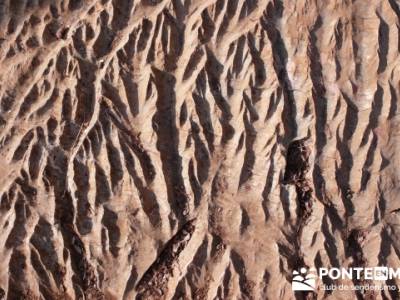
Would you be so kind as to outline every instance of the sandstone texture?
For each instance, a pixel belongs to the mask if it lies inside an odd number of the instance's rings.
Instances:
[[[400,0],[11,0],[0,0],[0,299],[198,299],[399,299],[398,279],[371,283],[397,286],[393,291],[338,291],[292,292],[292,272],[302,267],[400,267]],[[366,280],[339,280],[335,284],[363,284]]]

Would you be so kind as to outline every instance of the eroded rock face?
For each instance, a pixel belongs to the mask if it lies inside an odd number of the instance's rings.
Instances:
[[[363,294],[352,291],[321,291],[295,295],[291,288],[292,271],[302,267],[400,266],[399,221],[400,139],[399,104],[400,90],[399,29],[400,3],[395,0],[351,1],[269,0],[168,1],[148,0],[66,0],[62,1],[0,0],[0,193],[0,240],[0,299],[312,299],[397,298],[398,292],[380,291]]]

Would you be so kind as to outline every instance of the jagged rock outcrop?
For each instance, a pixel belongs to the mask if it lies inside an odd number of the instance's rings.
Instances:
[[[292,270],[301,266],[316,267],[384,266],[399,267],[400,179],[398,168],[400,162],[399,111],[400,83],[400,2],[396,0],[332,0],[206,0],[202,1],[158,0],[0,0],[0,213],[1,239],[0,299],[300,299],[304,298],[351,299],[366,296],[352,291],[317,291],[311,294],[293,293],[291,287]],[[371,293],[373,299],[398,299],[397,290]],[[397,279],[387,283],[398,285]]]

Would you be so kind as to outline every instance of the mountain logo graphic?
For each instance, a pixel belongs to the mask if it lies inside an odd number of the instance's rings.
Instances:
[[[316,287],[316,281],[317,275],[313,272],[315,272],[315,269],[309,269],[307,272],[307,269],[303,267],[302,269],[301,267],[300,272],[299,272],[295,270],[293,272],[292,285],[292,290],[295,291],[314,291]]]

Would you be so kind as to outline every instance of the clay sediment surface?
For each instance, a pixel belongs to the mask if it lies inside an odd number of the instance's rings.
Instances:
[[[0,299],[392,299],[398,299],[397,278],[384,283],[396,286],[397,290],[368,292],[318,290],[314,293],[294,293],[291,287],[292,271],[302,267],[400,267],[400,200],[400,123],[399,110],[400,88],[400,2],[396,0],[200,0],[62,0],[0,0],[0,294]],[[338,280],[336,284],[358,284],[366,281]]]

